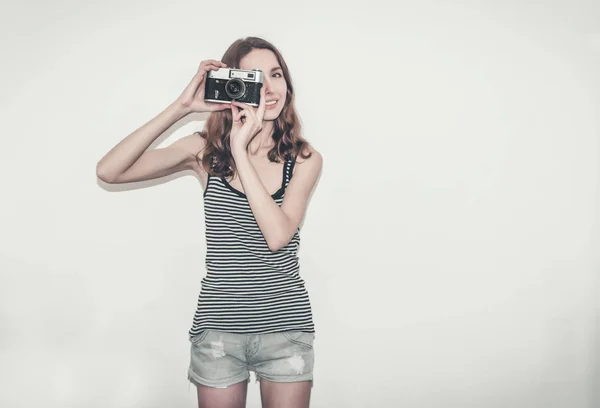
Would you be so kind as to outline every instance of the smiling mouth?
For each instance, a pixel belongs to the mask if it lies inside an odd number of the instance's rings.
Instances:
[[[276,104],[278,101],[276,100],[274,101],[272,101],[266,102],[266,105],[269,106]]]

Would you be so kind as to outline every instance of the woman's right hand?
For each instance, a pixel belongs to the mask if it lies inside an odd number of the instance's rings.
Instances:
[[[230,105],[225,103],[212,103],[204,101],[205,93],[205,80],[207,72],[211,70],[217,70],[228,66],[220,61],[212,60],[207,60],[201,62],[197,72],[183,92],[177,99],[177,103],[189,113],[198,112],[206,112],[221,111],[230,109]]]

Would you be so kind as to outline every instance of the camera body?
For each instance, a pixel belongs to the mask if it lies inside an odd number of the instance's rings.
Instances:
[[[260,100],[260,91],[263,85],[264,79],[264,74],[260,69],[244,70],[232,68],[221,68],[215,71],[213,70],[208,71],[205,81],[205,101],[217,103],[229,103],[233,100],[258,107]]]

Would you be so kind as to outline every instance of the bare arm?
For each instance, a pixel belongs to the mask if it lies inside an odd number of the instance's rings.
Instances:
[[[147,151],[148,147],[164,132],[174,124],[191,112],[210,112],[228,109],[228,105],[209,103],[204,102],[204,79],[206,72],[227,66],[223,62],[212,60],[206,60],[201,63],[196,73],[181,95],[163,111],[150,121],[133,132],[111,149],[97,164],[96,173],[99,178],[108,183],[121,183],[151,179],[164,176],[188,168],[193,168],[196,161],[196,155],[204,146],[204,139],[198,135],[190,135],[179,140],[168,147]]]
[[[311,148],[312,156],[301,163],[296,163],[293,177],[286,189],[285,197],[280,208],[265,188],[248,157],[245,152],[236,153],[235,159],[241,182],[249,203],[260,229],[264,236],[270,251],[276,251],[288,244],[292,238],[304,217],[308,205],[308,201],[321,171],[323,159],[320,153]]]
[[[189,168],[195,161],[195,154],[202,149],[204,140],[198,135],[187,136],[177,141],[168,147],[147,151],[148,147],[166,130],[188,113],[175,103],[170,105],[157,116],[122,140],[107,153],[97,164],[96,173],[99,178],[108,183],[122,183],[152,179],[160,177]]]
[[[231,104],[233,124],[230,139],[232,153],[241,182],[253,214],[270,250],[277,251],[289,243],[304,218],[310,196],[315,187],[317,180],[322,168],[323,159],[320,153],[309,146],[311,156],[301,163],[296,162],[294,169],[294,175],[286,189],[285,197],[280,207],[274,201],[265,188],[260,179],[248,156],[248,144],[254,134],[261,131],[266,106],[265,89],[261,89],[261,99],[258,109],[233,100]]]
[[[163,111],[153,119],[136,130],[121,141],[108,152],[97,164],[96,173],[99,178],[108,183],[121,183],[155,178],[165,175],[179,167],[185,162],[181,149],[162,149],[146,152],[151,143],[172,125],[185,116],[186,112],[175,104],[171,104]]]

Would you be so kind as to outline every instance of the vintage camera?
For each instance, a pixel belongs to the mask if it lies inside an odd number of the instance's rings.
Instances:
[[[229,103],[234,100],[254,106],[258,106],[260,101],[260,91],[263,85],[264,79],[264,74],[260,69],[245,70],[230,68],[221,68],[216,71],[212,70],[208,71],[205,83],[205,101],[219,103]]]

